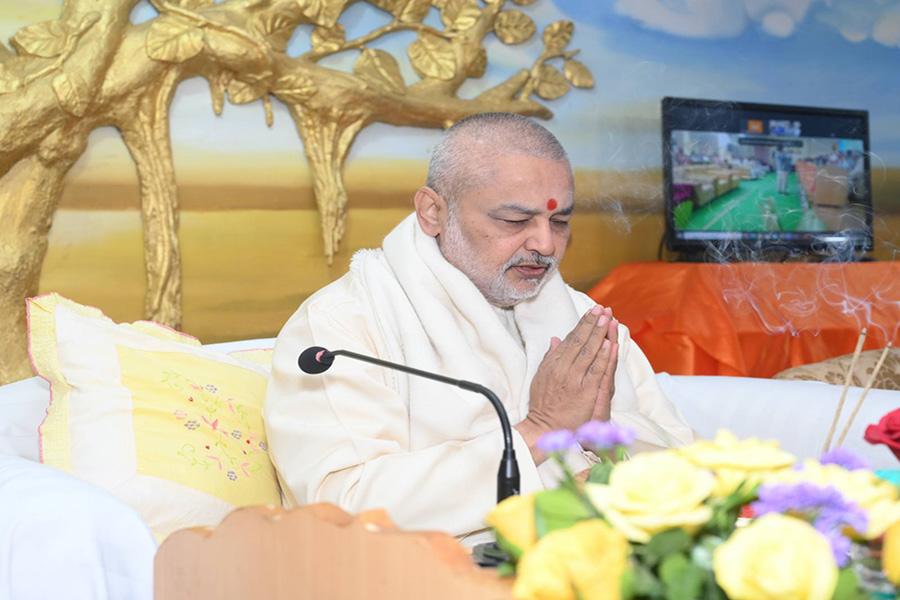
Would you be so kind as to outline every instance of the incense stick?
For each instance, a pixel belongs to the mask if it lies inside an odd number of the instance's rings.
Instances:
[[[859,357],[867,335],[867,329],[863,328],[860,332],[851,362],[846,375],[841,395],[822,451],[822,455],[828,452],[845,402],[847,393],[851,382],[853,373],[857,364]]]
[[[872,373],[847,422],[837,443],[837,448],[843,444],[845,438],[848,433],[853,421],[860,409],[867,394],[873,385],[880,370],[892,346],[889,342],[884,349]]]

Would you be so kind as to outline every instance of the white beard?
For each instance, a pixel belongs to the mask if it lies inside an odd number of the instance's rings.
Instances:
[[[488,266],[484,265],[472,248],[460,226],[454,210],[450,209],[448,216],[447,226],[439,237],[439,247],[445,259],[465,274],[475,285],[491,305],[505,308],[513,306],[538,294],[545,283],[556,270],[558,266],[558,260],[553,256],[545,256],[535,252],[514,255],[496,272],[492,272]],[[515,287],[507,279],[507,270],[519,264],[538,265],[548,267],[543,276],[538,279],[522,281],[522,288]]]

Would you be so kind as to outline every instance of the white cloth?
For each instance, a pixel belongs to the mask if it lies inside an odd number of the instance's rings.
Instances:
[[[386,508],[397,524],[408,529],[437,529],[460,535],[482,528],[484,516],[496,500],[496,477],[503,445],[497,416],[484,397],[442,384],[341,357],[323,376],[305,376],[297,369],[297,355],[309,345],[351,350],[486,385],[502,399],[513,425],[528,415],[530,382],[553,336],[564,337],[595,302],[565,285],[555,274],[536,297],[515,306],[514,316],[525,347],[516,341],[471,281],[443,258],[434,239],[422,233],[413,214],[384,238],[383,250],[360,251],[353,259],[349,273],[306,300],[283,328],[276,345],[265,411],[271,454],[288,493],[299,503],[331,501],[354,513],[367,508]],[[661,392],[646,358],[621,326],[619,365],[612,411],[613,421],[635,428],[640,439],[663,447],[687,443],[693,438],[689,427]],[[543,487],[544,483],[524,440],[514,431],[523,494]]]
[[[15,600],[43,600],[53,598],[80,600],[151,600],[153,596],[153,562],[156,544],[149,530],[134,510],[107,492],[55,469],[20,457],[0,455],[0,598]]]

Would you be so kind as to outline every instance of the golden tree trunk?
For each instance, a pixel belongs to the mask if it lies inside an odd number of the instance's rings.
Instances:
[[[23,299],[37,294],[43,261],[45,257],[52,220],[62,192],[64,176],[74,162],[74,157],[46,164],[35,154],[20,161],[0,179],[0,278],[3,288],[0,298],[0,348],[4,349],[0,363],[0,383],[25,378],[31,375],[27,350],[27,325]]]
[[[138,99],[137,116],[121,126],[124,141],[137,166],[142,208],[146,285],[144,307],[145,318],[176,328],[180,327],[182,317],[181,298],[181,260],[177,234],[179,221],[177,190],[170,140],[168,112],[178,75],[176,71],[169,71],[157,87]]]

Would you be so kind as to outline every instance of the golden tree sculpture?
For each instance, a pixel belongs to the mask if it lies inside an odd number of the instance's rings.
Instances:
[[[181,265],[178,238],[178,200],[169,127],[169,109],[177,85],[188,78],[204,77],[209,84],[214,112],[221,115],[226,97],[234,105],[261,101],[268,126],[273,124],[272,96],[285,104],[303,143],[321,221],[325,260],[331,261],[343,238],[348,199],[340,170],[355,137],[366,125],[377,122],[401,126],[443,128],[472,113],[503,110],[547,119],[552,112],[533,97],[550,100],[563,96],[571,87],[592,88],[593,76],[568,48],[574,24],[564,20],[548,24],[543,31],[543,48],[531,66],[471,99],[456,95],[464,81],[484,75],[488,59],[483,42],[492,33],[505,44],[524,43],[537,32],[533,19],[519,9],[506,7],[506,0],[368,0],[369,5],[392,16],[390,22],[354,39],[347,39],[339,18],[352,0],[150,0],[158,15],[149,21],[134,25],[129,17],[139,0],[65,0],[59,19],[26,26],[10,39],[15,53],[0,44],[0,341],[7,350],[0,359],[0,383],[27,376],[24,299],[37,293],[51,223],[62,192],[64,176],[83,152],[92,129],[108,125],[118,129],[135,163],[139,179],[146,272],[145,317],[177,328],[181,321]],[[370,46],[374,41],[399,31],[416,31],[417,37],[407,48],[407,57],[419,80],[409,86],[404,79],[396,56]],[[287,56],[286,47],[297,26],[312,24],[311,50],[297,57]],[[351,72],[323,66],[320,60],[343,51],[357,53]],[[424,23],[432,10],[438,11],[443,29]],[[514,0],[525,7],[535,0]]]

